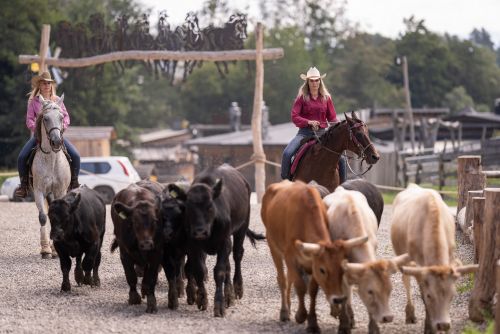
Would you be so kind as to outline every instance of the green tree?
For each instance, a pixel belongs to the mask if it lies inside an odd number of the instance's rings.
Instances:
[[[450,113],[455,114],[461,111],[466,108],[470,107],[474,107],[474,102],[472,98],[468,94],[463,86],[453,88],[449,93],[447,93],[444,98],[444,106],[450,108]]]

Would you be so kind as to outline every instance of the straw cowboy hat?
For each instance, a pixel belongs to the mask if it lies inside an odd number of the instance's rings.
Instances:
[[[37,87],[40,81],[44,81],[53,82],[55,81],[51,78],[50,72],[46,71],[42,73],[42,74],[34,76],[31,80],[32,85],[33,87]]]
[[[324,78],[326,75],[326,73],[322,75],[320,74],[319,70],[315,67],[310,67],[306,74],[300,74],[300,78],[305,81],[306,80],[311,79]]]

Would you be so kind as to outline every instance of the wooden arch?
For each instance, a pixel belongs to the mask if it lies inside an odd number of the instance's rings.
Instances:
[[[263,25],[259,22],[255,27],[256,45],[256,50],[201,51],[192,51],[188,52],[174,51],[144,51],[132,50],[115,52],[89,57],[74,59],[64,59],[52,57],[46,57],[49,45],[50,35],[50,25],[43,25],[39,51],[39,55],[19,55],[18,59],[20,64],[39,63],[39,73],[47,70],[48,65],[73,68],[91,66],[121,60],[192,60],[215,61],[256,60],[256,73],[252,119],[253,148],[254,152],[251,159],[255,166],[255,186],[259,204],[265,191],[265,165],[266,159],[262,142],[262,128],[261,128],[264,73],[263,61],[284,58],[284,52],[282,48],[263,49]]]

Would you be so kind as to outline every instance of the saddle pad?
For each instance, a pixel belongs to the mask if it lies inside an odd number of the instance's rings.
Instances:
[[[302,145],[294,156],[294,160],[293,160],[290,172],[290,175],[294,175],[297,167],[300,161],[303,156],[312,145],[316,143],[316,139],[311,139],[311,140]]]

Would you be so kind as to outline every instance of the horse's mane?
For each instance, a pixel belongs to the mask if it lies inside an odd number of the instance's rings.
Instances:
[[[333,131],[335,129],[341,125],[347,122],[346,120],[342,120],[341,122],[338,122],[328,128],[323,134],[319,136],[319,141],[322,142],[328,138]],[[316,139],[316,137],[314,136],[309,136],[302,139],[300,145],[302,145],[312,139]]]

